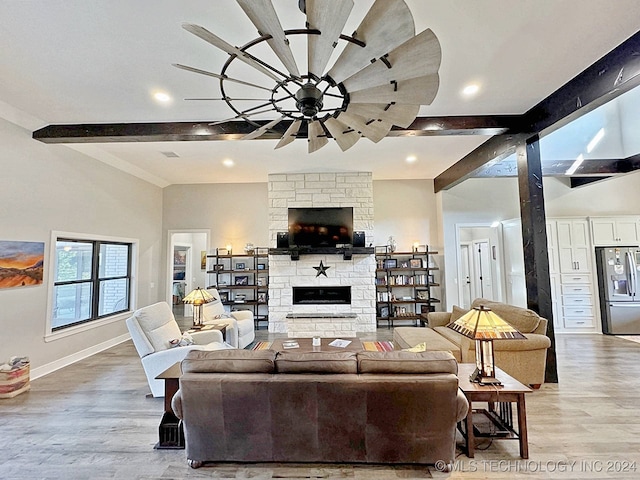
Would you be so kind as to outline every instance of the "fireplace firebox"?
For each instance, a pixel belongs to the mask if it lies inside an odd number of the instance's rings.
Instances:
[[[351,286],[324,286],[322,287],[293,287],[293,305],[318,304],[351,304]]]

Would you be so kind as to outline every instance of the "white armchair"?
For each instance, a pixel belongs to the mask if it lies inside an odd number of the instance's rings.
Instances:
[[[168,303],[160,302],[137,310],[125,321],[135,347],[140,357],[153,397],[164,397],[164,384],[162,380],[156,380],[155,377],[174,364],[183,360],[187,353],[192,350],[216,350],[226,348],[220,330],[210,330],[192,333],[193,345],[174,347],[170,344],[171,340],[181,339],[182,334]]]
[[[211,325],[220,324],[226,324],[227,326],[225,338],[227,343],[235,348],[243,349],[254,341],[255,337],[254,318],[252,311],[241,310],[243,311],[226,312],[224,306],[221,301],[218,291],[214,287],[206,290],[213,296],[215,300],[203,305],[203,323]]]

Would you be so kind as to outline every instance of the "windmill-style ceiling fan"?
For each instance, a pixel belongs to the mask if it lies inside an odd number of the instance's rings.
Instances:
[[[242,139],[255,139],[285,119],[293,120],[275,148],[283,147],[291,142],[306,129],[310,153],[322,148],[331,136],[343,151],[350,149],[362,136],[376,143],[388,134],[394,124],[406,128],[415,120],[421,105],[430,105],[438,91],[441,54],[439,41],[430,28],[416,35],[413,17],[404,0],[376,0],[354,33],[350,36],[341,33],[354,5],[353,0],[299,0],[299,8],[306,16],[306,28],[284,31],[271,0],[236,0],[257,29],[259,37],[240,47],[233,46],[203,27],[188,23],[182,25],[184,29],[230,55],[219,74],[180,64],[174,64],[177,68],[219,79],[221,97],[208,100],[224,100],[235,113],[234,117],[219,122],[243,120],[257,127]],[[300,38],[306,40],[308,73],[301,75],[291,47],[291,41]],[[240,61],[262,74],[263,81],[250,81],[228,74]],[[265,42],[285,68],[266,62],[258,52]],[[252,92],[246,98],[229,96],[226,91],[239,85]],[[274,112],[278,117],[264,124],[251,117]],[[331,67],[327,68],[334,49],[343,48]],[[248,109],[246,102],[255,102]]]

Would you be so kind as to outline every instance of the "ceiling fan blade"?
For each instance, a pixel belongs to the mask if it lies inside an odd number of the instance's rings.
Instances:
[[[358,103],[382,103],[386,104],[391,103],[402,104],[427,105],[431,104],[434,99],[439,87],[439,78],[438,74],[432,74],[427,76],[415,78],[399,82],[395,84],[391,83],[350,93],[350,100],[351,104]]]
[[[283,80],[264,67],[250,57],[244,52],[223,40],[203,27],[194,24],[184,23],[183,22],[182,27],[189,32],[197,36],[208,43],[226,52],[230,55],[235,55],[242,61],[271,78],[277,82]]]
[[[265,110],[255,111],[248,113],[242,113],[233,117],[209,123],[208,125],[217,125],[231,121],[241,119],[246,119],[254,115],[265,113],[272,113],[274,109],[267,109]]]
[[[321,125],[319,121],[308,121],[308,141],[309,145],[308,149],[308,153],[312,153],[318,150],[324,146],[328,143],[328,139],[324,130]]]
[[[262,101],[260,102],[268,101],[268,99],[248,98],[233,98],[229,97],[225,99],[226,98],[219,98],[221,97],[216,98],[197,97],[193,98],[186,98],[183,100],[188,101],[222,101],[226,100],[235,102],[236,101]]]
[[[335,82],[340,82],[367,66],[373,58],[378,58],[392,50],[415,35],[415,29],[413,17],[404,0],[376,0],[355,32],[354,37],[366,43],[364,48],[352,43],[347,44],[328,74]]]
[[[376,61],[343,81],[348,91],[355,91],[387,84],[392,81],[401,81],[413,78],[425,76],[430,74],[437,73],[441,62],[441,50],[439,41],[431,30],[427,29],[388,53],[387,59],[391,66],[391,69],[382,61]]]
[[[360,134],[332,116],[324,120],[324,124],[343,152],[355,145],[360,138]]]
[[[308,35],[308,71],[318,77],[321,77],[337,42],[349,16],[354,4],[353,0],[306,0],[306,11],[308,28],[320,30],[321,35]]]
[[[351,103],[346,110],[347,112],[359,115],[365,117],[379,119],[384,121],[401,127],[406,128],[413,122],[419,113],[420,105],[385,104],[355,103]]]
[[[282,62],[285,67],[293,77],[299,78],[300,76],[294,57],[278,17],[272,4],[271,0],[236,0],[254,25],[257,27],[259,35],[269,35],[273,38],[267,40],[267,42],[276,55]]]
[[[295,120],[291,124],[277,144],[274,149],[277,149],[285,146],[292,142],[295,139],[302,122],[301,120]]]
[[[241,138],[243,140],[251,140],[257,138],[273,127],[284,119],[286,117],[282,116],[274,120],[273,120]]]
[[[341,112],[338,119],[363,135],[364,136],[375,143],[379,142],[383,138],[391,131],[392,124],[382,121],[374,120],[347,112]]]
[[[171,64],[180,69],[181,69],[195,73],[216,78],[257,88],[269,91],[271,91],[271,89],[259,85],[229,77],[193,67],[188,66],[180,64]]]

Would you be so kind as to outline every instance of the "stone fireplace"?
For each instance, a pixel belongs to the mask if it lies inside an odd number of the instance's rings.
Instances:
[[[298,330],[306,330],[300,324],[301,320],[310,322],[308,331],[315,331],[314,317],[325,320],[333,318],[344,326],[345,318],[349,318],[350,325],[348,329],[343,328],[329,329],[338,331],[373,332],[376,328],[375,287],[375,260],[373,255],[355,254],[348,260],[340,254],[301,254],[298,260],[293,260],[287,255],[269,255],[269,332],[290,333],[288,316],[295,317]],[[277,233],[288,231],[288,207],[354,207],[353,231],[364,231],[366,245],[374,244],[373,233],[373,190],[371,172],[340,173],[273,174],[268,177],[270,246],[275,247],[277,242]],[[327,268],[324,275],[320,275],[316,268],[321,262]],[[309,297],[315,293],[319,300],[310,301]],[[294,301],[294,296],[299,300],[306,296],[306,301]]]

